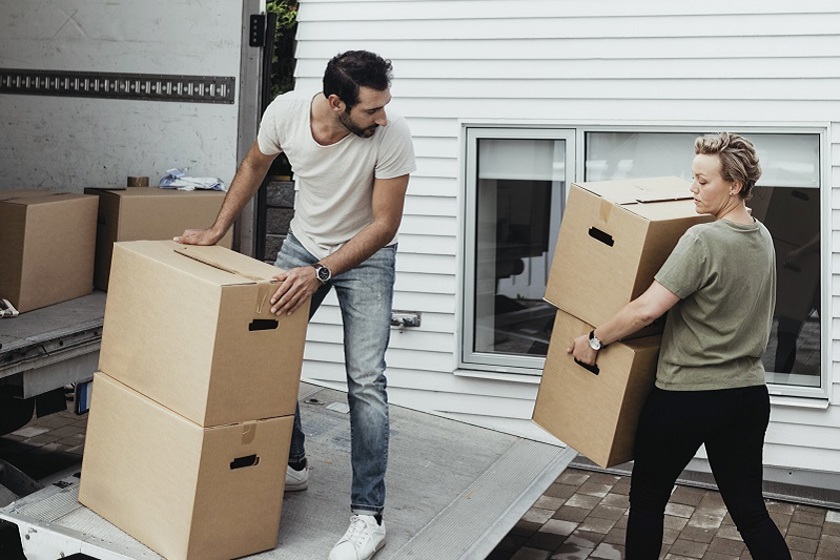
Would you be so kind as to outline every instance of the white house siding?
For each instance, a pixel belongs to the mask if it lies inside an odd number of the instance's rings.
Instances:
[[[341,51],[363,47],[394,60],[393,109],[408,118],[414,135],[419,170],[412,176],[398,254],[395,308],[422,312],[422,328],[394,332],[388,357],[391,402],[444,414],[513,433],[545,437],[529,420],[536,391],[536,377],[512,374],[478,377],[456,372],[459,336],[462,169],[461,123],[473,121],[528,124],[593,125],[755,126],[815,123],[830,130],[829,178],[822,185],[830,188],[831,220],[830,252],[831,302],[822,312],[840,308],[840,123],[840,5],[834,0],[797,3],[764,0],[695,2],[666,0],[627,1],[551,0],[439,0],[303,0],[299,11],[297,88],[317,90],[326,60]],[[765,458],[770,466],[840,473],[840,373],[834,373],[840,360],[838,314],[832,314],[829,374],[831,399],[826,408],[806,408],[797,399],[774,405]],[[315,317],[310,328],[303,375],[315,382],[340,387],[344,380],[339,312],[332,298]]]

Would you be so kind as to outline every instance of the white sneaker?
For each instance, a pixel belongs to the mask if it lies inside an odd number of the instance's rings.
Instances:
[[[305,490],[308,488],[309,474],[309,467],[308,463],[302,470],[298,471],[287,465],[285,484],[285,492],[296,492]]]
[[[352,515],[348,530],[332,549],[329,555],[328,560],[370,560],[385,544],[385,536],[386,532],[384,520],[380,526],[372,515]]]

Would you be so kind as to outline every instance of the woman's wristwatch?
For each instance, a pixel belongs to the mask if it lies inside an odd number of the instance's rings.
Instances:
[[[589,345],[593,350],[598,351],[606,346],[606,345],[601,342],[595,335],[595,330],[593,329],[589,334]]]

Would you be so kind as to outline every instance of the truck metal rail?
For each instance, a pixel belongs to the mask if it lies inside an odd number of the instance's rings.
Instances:
[[[28,421],[35,401],[39,400],[39,414],[54,411],[44,396],[57,391],[61,392],[65,386],[90,379],[97,367],[104,315],[105,292],[96,291],[89,295],[0,320],[0,435],[13,431]],[[59,394],[57,408],[63,410],[63,395]]]

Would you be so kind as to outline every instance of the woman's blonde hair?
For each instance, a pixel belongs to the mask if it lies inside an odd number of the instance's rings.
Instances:
[[[722,177],[728,181],[736,181],[741,183],[742,187],[739,194],[742,199],[747,200],[751,197],[754,186],[761,175],[761,169],[755,147],[751,141],[735,133],[722,132],[717,134],[698,137],[695,142],[695,154],[717,155],[720,159]]]

